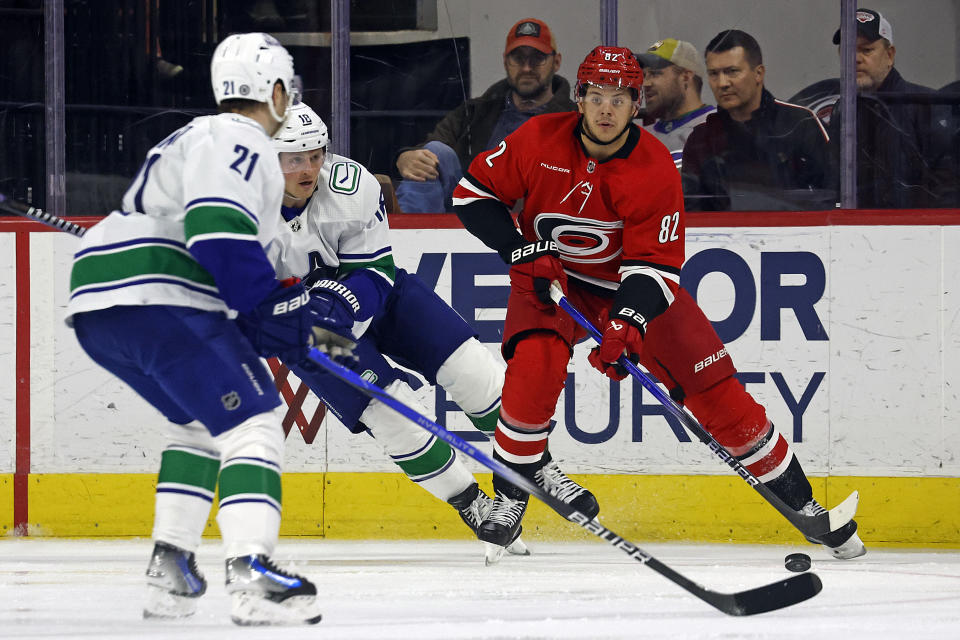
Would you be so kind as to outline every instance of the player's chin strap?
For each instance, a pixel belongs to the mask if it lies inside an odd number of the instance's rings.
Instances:
[[[641,370],[623,354],[617,362],[663,405],[673,417],[677,419],[718,457],[751,486],[805,536],[818,538],[843,526],[854,517],[860,496],[856,490],[839,505],[819,515],[809,515],[791,508],[755,477],[738,459],[727,452],[722,445],[689,414],[683,409],[646,373]],[[602,334],[566,299],[560,286],[555,281],[550,288],[551,299],[572,317],[599,344],[602,340]]]
[[[784,608],[811,598],[821,591],[822,583],[816,574],[809,572],[796,575],[765,586],[730,594],[710,590],[687,578],[599,523],[596,519],[590,520],[571,506],[548,493],[526,477],[490,457],[392,396],[384,390],[330,359],[327,355],[313,349],[309,356],[312,361],[346,383],[370,397],[378,400],[461,452],[490,469],[496,474],[533,495],[559,514],[620,550],[636,561],[647,566],[693,595],[724,613],[733,616],[746,616]]]

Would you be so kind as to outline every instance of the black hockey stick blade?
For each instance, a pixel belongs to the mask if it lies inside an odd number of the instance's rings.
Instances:
[[[734,616],[746,616],[787,607],[809,599],[820,591],[821,585],[818,577],[810,572],[755,589],[731,594],[712,591],[687,578],[604,526],[596,519],[591,520],[561,500],[551,495],[525,477],[482,452],[349,369],[334,361],[316,348],[311,348],[309,359],[341,380],[365,394],[384,403],[392,409],[507,480],[539,499],[560,515],[625,553],[634,560],[645,565],[723,613]]]
[[[9,213],[34,220],[61,231],[64,231],[76,236],[81,237],[86,233],[86,228],[52,214],[44,212],[40,209],[14,200],[1,193],[0,194],[0,209]]]
[[[811,598],[818,594],[822,589],[822,582],[815,573],[807,572],[789,577],[779,582],[732,594],[723,594],[711,592],[703,598],[718,609],[732,616],[750,616],[780,609]]]
[[[648,562],[650,567],[667,576],[717,609],[728,615],[735,616],[749,616],[776,610],[802,602],[816,596],[822,589],[822,582],[815,573],[810,572],[794,575],[780,581],[745,591],[730,594],[713,591],[691,581],[652,557]]]
[[[624,355],[617,361],[677,419],[721,460],[726,464],[806,537],[816,539],[843,526],[855,516],[860,494],[856,490],[840,504],[819,514],[807,514],[791,508],[762,483],[718,442],[688,413],[683,409],[646,374]],[[601,342],[602,336],[589,320],[567,300],[559,286],[555,282],[550,289],[552,300],[571,316],[575,322],[587,331],[596,342]]]

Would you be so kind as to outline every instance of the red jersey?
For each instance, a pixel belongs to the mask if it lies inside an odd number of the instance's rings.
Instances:
[[[528,240],[555,240],[564,268],[570,278],[613,290],[629,275],[646,275],[659,283],[668,304],[673,301],[684,257],[685,223],[680,177],[668,150],[652,135],[632,125],[626,144],[613,156],[601,163],[588,156],[580,140],[578,112],[540,115],[529,120],[496,147],[477,156],[453,193],[454,205],[465,205],[480,199],[498,200],[511,210],[519,200],[524,199],[518,221],[522,235]]]

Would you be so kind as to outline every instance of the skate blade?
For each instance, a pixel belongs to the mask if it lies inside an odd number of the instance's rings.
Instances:
[[[485,566],[491,566],[499,563],[506,548],[489,542],[484,542],[485,548]]]
[[[143,619],[176,619],[192,616],[196,612],[198,598],[177,595],[153,585],[148,585],[147,601],[142,612]]]
[[[315,596],[293,596],[280,603],[273,602],[256,593],[233,593],[231,619],[236,624],[242,626],[260,626],[269,625],[273,626],[315,624],[321,620],[322,616],[319,611]]]
[[[510,555],[525,556],[530,556],[531,552],[519,536],[517,539],[507,546],[506,550]]]

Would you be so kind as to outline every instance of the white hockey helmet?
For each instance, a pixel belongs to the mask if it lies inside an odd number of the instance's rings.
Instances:
[[[317,149],[326,149],[329,141],[327,126],[311,107],[302,102],[292,106],[289,111],[284,124],[274,136],[274,147],[277,152],[294,152],[309,151]]]
[[[294,86],[294,68],[292,55],[272,36],[263,32],[230,35],[217,46],[211,62],[211,77],[215,100],[218,105],[225,99],[245,99],[267,104],[271,115],[278,123],[285,119],[275,112],[272,97],[274,84],[279,80],[288,94],[288,108],[297,101]]]

